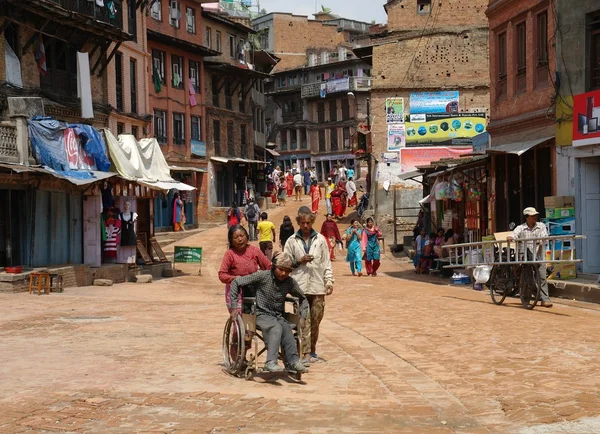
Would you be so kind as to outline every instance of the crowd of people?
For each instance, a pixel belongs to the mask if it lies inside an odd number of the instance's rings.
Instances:
[[[445,230],[440,227],[437,232],[431,232],[429,235],[422,225],[417,224],[414,230],[414,241],[415,255],[413,259],[413,263],[415,268],[415,272],[419,274],[427,273],[433,267],[433,262],[437,259],[443,258],[448,256],[448,250],[443,248],[443,246],[451,245],[457,243],[457,236],[452,229]]]
[[[295,219],[296,227],[289,216],[284,217],[278,233],[266,212],[262,212],[251,197],[244,208],[232,206],[227,214],[229,248],[223,258],[219,272],[219,278],[225,285],[226,305],[233,319],[241,312],[242,296],[255,295],[257,302],[257,323],[261,328],[267,349],[267,359],[264,370],[275,372],[284,370],[277,362],[278,347],[282,345],[289,369],[305,373],[310,365],[321,360],[317,352],[320,324],[324,315],[326,296],[331,294],[335,283],[331,262],[335,257],[335,251],[346,249],[346,259],[353,275],[362,276],[364,259],[367,274],[376,277],[380,259],[379,239],[381,232],[375,225],[373,219],[369,218],[364,226],[358,221],[352,220],[350,227],[341,233],[335,218],[343,216],[348,198],[356,195],[356,188],[351,179],[341,178],[336,186],[330,177],[326,192],[331,200],[330,210],[318,233],[314,227],[321,197],[316,181],[312,180],[308,192],[311,197],[311,208],[301,205]],[[298,297],[300,302],[302,347],[299,355],[293,344],[293,336],[290,325],[284,318],[284,307],[280,300],[288,294]],[[291,176],[294,192],[298,195],[297,174]],[[281,251],[274,254],[274,245],[278,238]],[[259,247],[251,246],[250,241],[259,241]],[[286,182],[286,195],[290,190]],[[306,185],[302,179],[301,189]],[[337,201],[343,201],[343,206]],[[244,227],[247,222],[248,230]]]

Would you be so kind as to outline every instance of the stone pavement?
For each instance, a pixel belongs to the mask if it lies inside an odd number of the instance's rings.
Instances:
[[[526,312],[515,299],[502,306],[494,306],[486,293],[417,281],[409,267],[384,259],[380,277],[352,277],[340,251],[334,266],[337,287],[328,301],[318,351],[324,361],[314,365],[300,384],[289,379],[245,381],[222,372],[221,351],[222,330],[227,316],[222,285],[216,275],[226,244],[226,228],[218,227],[186,238],[185,244],[204,246],[203,277],[196,276],[197,267],[177,264],[187,275],[143,285],[130,283],[106,287],[70,288],[63,293],[44,296],[24,294],[0,294],[0,433],[27,432],[207,432],[324,432],[477,433],[500,432],[563,432],[567,422],[583,419],[594,433],[600,411],[600,337],[596,331],[600,312],[579,302]],[[293,215],[298,205],[291,201],[286,208],[271,212],[277,225],[285,213]]]

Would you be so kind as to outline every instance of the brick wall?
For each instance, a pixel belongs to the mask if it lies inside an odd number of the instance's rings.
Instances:
[[[273,27],[274,37],[274,54],[282,59],[274,69],[278,71],[296,68],[307,64],[306,51],[312,49],[321,49],[336,50],[338,46],[346,41],[345,33],[339,33],[336,26],[322,23],[318,21],[310,20],[304,16],[297,16],[289,14],[274,14],[274,23]]]
[[[554,121],[546,119],[545,111],[549,109],[554,92],[551,77],[554,73],[556,62],[554,41],[553,37],[556,26],[552,9],[547,1],[531,0],[514,0],[495,7],[490,7],[488,14],[490,22],[490,67],[491,87],[490,91],[492,102],[491,123],[489,128],[491,135],[513,133],[517,130],[527,130],[538,123],[542,124]],[[526,25],[527,34],[526,67],[526,89],[522,91],[517,90],[516,81],[517,68],[516,49],[516,25],[524,21]],[[537,15],[544,12],[548,15],[548,69],[542,70],[538,69],[537,44],[536,32],[537,28]],[[507,74],[504,95],[500,90],[498,60],[498,35],[506,32],[506,52]],[[519,125],[506,125],[511,119],[538,111],[537,120],[529,119]],[[498,121],[504,121],[504,126],[498,125]]]
[[[125,133],[132,133],[132,126],[136,126],[138,130],[138,138],[147,137],[152,135],[151,123],[126,115],[132,112],[131,96],[130,63],[132,59],[136,61],[137,116],[143,117],[149,114],[149,87],[151,83],[147,78],[151,75],[150,62],[151,58],[147,50],[147,32],[146,27],[148,19],[142,9],[137,9],[137,41],[129,41],[122,43],[118,50],[122,55],[123,113],[113,111],[109,117],[109,128],[113,134],[117,135],[117,127],[118,123],[123,124]],[[113,58],[106,71],[107,89],[108,102],[113,108],[117,108],[116,90],[115,60]],[[128,8],[123,6],[123,22],[128,23]],[[111,44],[110,50],[112,50],[115,44]]]
[[[238,65],[237,54],[238,53],[237,46],[239,40],[242,39],[248,41],[249,37],[249,33],[233,26],[217,21],[208,17],[203,17],[201,34],[202,38],[202,45],[206,46],[214,50],[220,51],[223,54],[216,56],[211,56],[209,60],[211,61],[222,62]],[[234,43],[234,54],[236,57],[231,58],[230,51],[230,35],[235,36]],[[217,47],[217,32],[220,32],[220,47]],[[210,29],[210,47],[207,38],[207,28]]]
[[[396,0],[388,3],[387,8],[387,12],[388,18],[387,27],[389,31],[400,30],[405,31],[416,30],[421,31],[425,28],[431,27],[433,22],[435,27],[443,27],[447,26],[456,27],[463,27],[474,26],[487,27],[487,20],[485,13],[489,0],[447,0],[439,1],[433,0],[431,3],[431,10],[429,14],[419,14],[417,7],[417,0]]]

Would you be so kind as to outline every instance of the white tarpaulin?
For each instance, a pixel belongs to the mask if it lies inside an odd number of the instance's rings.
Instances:
[[[160,148],[160,146],[155,138],[136,140],[134,136],[129,134],[120,134],[118,140],[107,128],[104,131],[111,158],[115,166],[121,177],[133,181],[146,185],[151,188],[167,191],[171,189],[186,190],[193,190],[195,188],[186,184],[176,181],[171,177],[169,167]]]

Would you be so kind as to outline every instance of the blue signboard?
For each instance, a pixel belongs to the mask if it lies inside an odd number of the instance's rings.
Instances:
[[[458,112],[459,106],[459,91],[440,91],[438,92],[426,92],[410,93],[409,108],[410,115],[419,114],[450,113]]]
[[[204,142],[196,140],[191,140],[191,151],[192,155],[202,157],[206,157],[206,145]]]

